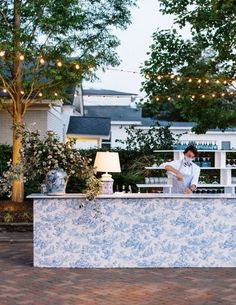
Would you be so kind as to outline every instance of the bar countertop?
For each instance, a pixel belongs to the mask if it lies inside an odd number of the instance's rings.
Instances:
[[[98,199],[110,199],[123,198],[132,199],[132,198],[136,199],[141,198],[139,199],[150,198],[177,198],[175,199],[181,198],[188,199],[186,198],[200,199],[204,198],[215,199],[219,198],[220,199],[236,199],[236,194],[182,194],[173,194],[165,193],[167,194],[159,193],[115,193],[110,195],[102,194],[95,197]],[[28,196],[27,197],[27,198],[38,199],[60,199],[81,198],[86,198],[86,194],[76,193],[69,193],[62,195],[51,195],[36,193],[35,193]]]

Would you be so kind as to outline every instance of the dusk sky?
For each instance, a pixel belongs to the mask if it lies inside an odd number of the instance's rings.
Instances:
[[[138,0],[138,6],[132,10],[132,23],[126,31],[116,31],[115,33],[121,41],[121,44],[117,50],[122,63],[116,69],[121,69],[135,71],[139,72],[139,68],[147,57],[146,53],[147,53],[152,42],[152,35],[157,28],[166,29],[173,27],[173,16],[163,16],[159,11],[159,5],[158,0]],[[110,71],[106,71],[105,73],[101,72],[97,74],[101,80],[92,83],[84,82],[84,88],[97,88],[110,89],[134,93],[139,93],[140,89],[141,79],[140,75],[122,72]],[[185,37],[189,35],[187,29],[182,33]]]

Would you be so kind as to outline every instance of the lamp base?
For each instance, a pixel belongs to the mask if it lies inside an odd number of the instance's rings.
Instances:
[[[112,179],[112,175],[111,175],[107,173],[103,174],[101,179],[102,185],[102,194],[113,194],[113,185],[114,179]]]

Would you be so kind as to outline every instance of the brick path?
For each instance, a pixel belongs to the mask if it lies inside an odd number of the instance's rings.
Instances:
[[[0,244],[0,305],[119,305],[217,305],[221,304],[226,305],[236,305],[236,269],[203,269],[92,269],[51,269],[43,268],[41,269],[32,267],[32,243],[8,243],[4,242]]]

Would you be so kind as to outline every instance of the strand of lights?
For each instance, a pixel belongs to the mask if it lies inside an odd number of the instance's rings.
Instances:
[[[195,95],[185,95],[167,96],[156,96],[152,97],[152,99],[158,101],[165,100],[172,101],[177,100],[183,98],[188,98],[192,100],[197,100],[195,99],[202,100],[203,100],[207,98],[219,98],[228,96],[231,97],[236,96],[236,91],[231,91],[229,92],[224,92],[216,94],[217,93],[206,94],[206,93]]]
[[[212,79],[195,77],[185,77],[181,75],[173,75],[175,74],[167,75],[159,75],[152,73],[145,73],[145,78],[147,79],[151,77],[156,77],[156,78],[158,81],[167,80],[169,79],[173,81],[185,81],[189,83],[195,83],[195,82],[200,85],[201,84],[210,84],[208,83],[222,84],[226,85],[235,81],[236,81],[236,79],[233,78],[229,79],[217,78]]]
[[[170,79],[174,81],[179,81],[183,80],[188,82],[189,83],[207,84],[212,83],[218,84],[222,84],[226,85],[235,81],[236,81],[236,78],[225,79],[219,78],[214,78],[210,79],[206,78],[192,77],[191,76],[185,77],[181,75],[175,74],[167,74],[165,75],[159,74],[152,72],[147,72],[145,73],[144,74],[145,78],[154,77],[155,77],[160,81],[166,79]],[[110,68],[106,69],[109,71],[124,72],[124,73],[139,74],[140,76],[140,72],[136,71],[123,69],[115,68]],[[63,64],[61,60],[56,60],[56,65],[60,68],[61,68]],[[42,57],[40,57],[39,61],[41,65],[45,64],[46,60]],[[22,61],[26,60],[23,54],[20,54],[18,58]],[[0,58],[5,56],[5,52],[4,50],[0,50]],[[77,63],[74,65],[76,70],[78,70],[82,67]],[[93,72],[94,68],[94,66],[88,66],[90,72]]]

